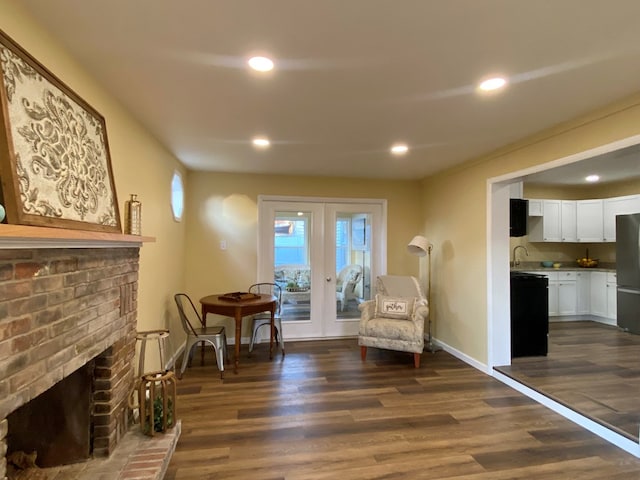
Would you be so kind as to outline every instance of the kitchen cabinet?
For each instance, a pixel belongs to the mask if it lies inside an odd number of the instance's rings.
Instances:
[[[606,285],[607,307],[607,319],[610,319],[612,324],[616,324],[617,314],[617,282],[616,273],[609,272],[606,277],[607,279]]]
[[[548,277],[548,317],[584,315],[592,315],[599,318],[595,321],[616,325],[616,297],[617,289],[615,272],[591,271],[587,268],[577,270],[563,270],[555,271],[537,270],[525,272]]]
[[[591,314],[601,317],[606,317],[608,313],[607,310],[607,272],[592,271],[590,274],[591,304]]]
[[[586,243],[615,242],[615,215],[636,213],[640,213],[640,194],[602,199],[576,200],[528,199],[528,229],[530,242],[581,242]]]
[[[604,199],[603,208],[603,240],[606,242],[615,242],[616,238],[616,215],[638,213],[640,213],[640,195],[632,195],[628,196],[618,197]]]
[[[559,289],[558,284],[557,277],[552,274],[546,276],[549,278],[548,291],[549,316],[559,316],[559,300]]]
[[[595,199],[593,200],[580,200],[576,201],[576,213],[577,235],[577,241],[591,243],[603,241],[603,199]]]
[[[539,199],[528,199],[528,216],[543,217],[543,200]]]
[[[550,317],[559,315],[559,289],[558,272],[534,271],[530,271],[526,273],[545,276],[548,280],[548,313]]]
[[[591,302],[590,279],[590,272],[586,271],[576,271],[576,286],[577,308],[577,315],[584,315],[592,313],[590,304]]]
[[[562,271],[557,273],[558,303],[557,311],[559,316],[568,315],[577,315],[577,296],[576,271]]]
[[[558,242],[562,241],[561,219],[561,200],[542,200],[542,216],[529,216],[528,221],[529,241],[534,242]]]
[[[561,240],[564,242],[577,242],[577,205],[576,201],[570,200],[561,200]]]
[[[563,272],[558,272],[558,315],[576,315],[578,312],[578,297],[576,281],[576,272],[561,271]]]

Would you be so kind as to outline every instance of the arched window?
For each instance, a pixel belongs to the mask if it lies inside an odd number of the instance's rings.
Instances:
[[[171,185],[171,204],[173,216],[175,221],[180,222],[182,218],[184,209],[184,194],[183,183],[182,178],[179,172],[175,171],[172,178]]]

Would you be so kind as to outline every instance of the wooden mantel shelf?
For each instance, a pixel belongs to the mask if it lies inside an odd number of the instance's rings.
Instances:
[[[32,226],[0,224],[0,249],[29,248],[103,248],[126,247],[138,247],[147,242],[155,242],[155,237],[122,234],[68,229]]]

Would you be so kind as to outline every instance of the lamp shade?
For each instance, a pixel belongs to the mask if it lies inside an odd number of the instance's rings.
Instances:
[[[419,236],[415,236],[407,246],[407,250],[410,254],[418,256],[423,256],[427,255],[428,251],[429,251],[430,245],[428,241],[425,237],[417,235]]]

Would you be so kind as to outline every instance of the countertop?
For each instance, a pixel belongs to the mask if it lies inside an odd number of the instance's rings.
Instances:
[[[577,270],[594,271],[612,273],[616,273],[616,264],[603,262],[598,265],[598,267],[581,267],[576,264],[564,263],[558,268],[540,266],[540,262],[522,262],[518,267],[511,267],[510,270],[515,272],[520,271],[538,271],[542,272],[563,271],[579,271]]]

